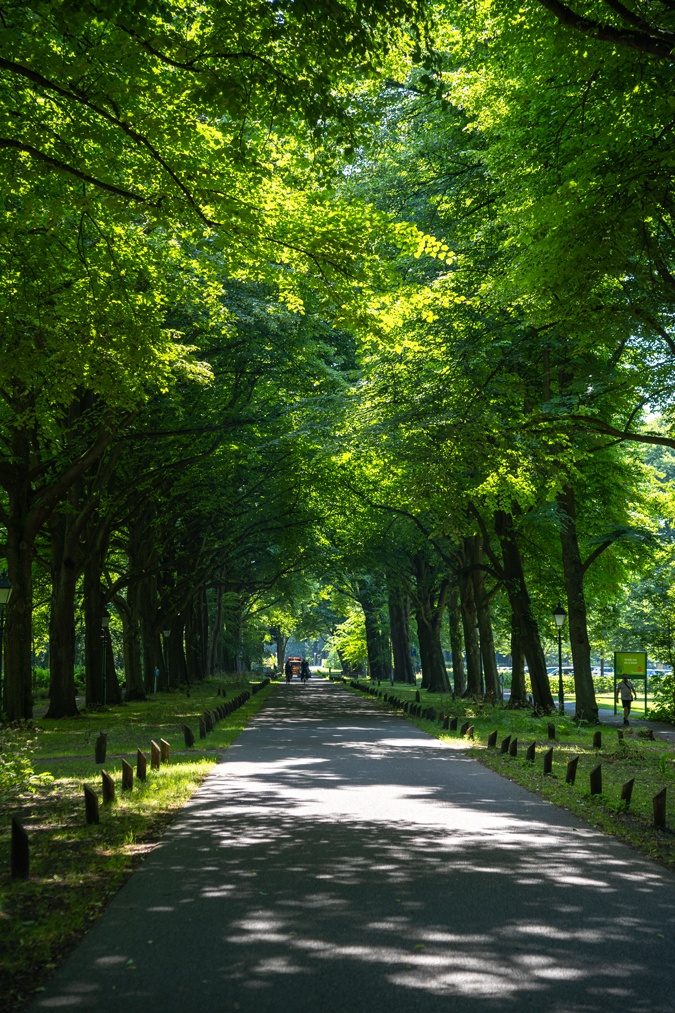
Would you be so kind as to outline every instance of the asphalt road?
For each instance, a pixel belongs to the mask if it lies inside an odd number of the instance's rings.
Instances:
[[[535,1010],[541,1013],[673,1013],[675,1006],[675,876],[451,748],[340,687],[312,680],[307,687],[280,685],[139,870],[132,876],[32,1009],[181,1013],[224,1010],[330,1013],[341,1011],[452,1013]]]

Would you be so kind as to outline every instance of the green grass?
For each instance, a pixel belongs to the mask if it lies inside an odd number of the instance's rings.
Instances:
[[[529,710],[518,710],[465,700],[453,700],[450,695],[430,694],[420,692],[422,708],[430,707],[458,717],[458,725],[468,719],[474,727],[474,741],[460,740],[459,732],[442,731],[440,723],[403,715],[413,724],[442,740],[465,746],[474,758],[504,776],[582,818],[592,825],[623,840],[642,853],[675,870],[675,750],[665,740],[647,741],[635,727],[626,731],[622,742],[618,737],[616,728],[606,725],[600,728],[572,721],[571,716],[552,715],[538,718]],[[666,831],[654,829],[652,797],[665,786],[667,790]],[[382,683],[380,691],[411,702],[415,701],[415,687],[395,683],[394,690]],[[590,770],[602,764],[602,795],[590,795]],[[580,756],[575,785],[568,785],[565,778],[568,759]],[[631,778],[636,779],[629,809],[620,800],[621,786]],[[518,739],[517,757],[501,753],[500,743],[507,736]],[[551,745],[554,751],[551,775],[543,775],[543,754]],[[525,750],[532,741],[536,743],[534,764],[525,760]],[[487,737],[494,730],[498,731],[497,749],[487,749]],[[600,729],[602,737],[602,748],[593,748],[593,735]],[[548,739],[548,722],[555,724],[555,742]],[[377,698],[369,698],[388,710],[390,706]]]
[[[37,720],[30,732],[35,771],[50,774],[53,780],[6,803],[0,825],[0,907],[0,1009],[19,1010],[39,992],[44,979],[73,946],[157,840],[178,811],[266,699],[271,688],[264,689],[222,721],[200,743],[197,721],[204,709],[213,709],[224,700],[215,694],[222,681],[195,686],[189,699],[180,693],[162,694],[146,703],[134,703],[62,721]],[[133,760],[138,746],[148,753],[152,739],[164,738],[171,743],[171,761],[155,772],[149,769],[146,784],[135,779],[132,793],[121,793],[121,756]],[[22,882],[9,877],[10,816],[16,816],[28,832],[30,844],[30,879]],[[100,824],[87,827],[84,820],[83,783],[101,793],[101,769],[105,769],[116,781],[116,801],[100,808]],[[108,752],[105,765],[97,766],[94,761],[94,742],[101,728],[108,732]],[[192,725],[197,747],[186,751],[180,724]],[[249,685],[241,681],[226,684],[228,699]]]

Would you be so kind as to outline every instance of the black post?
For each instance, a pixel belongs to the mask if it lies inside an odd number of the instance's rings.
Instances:
[[[558,627],[558,651],[559,673],[559,713],[564,715],[564,692],[563,685],[562,662],[562,628]]]
[[[4,605],[0,605],[0,720],[4,709],[3,706],[3,643],[4,629],[5,607]]]

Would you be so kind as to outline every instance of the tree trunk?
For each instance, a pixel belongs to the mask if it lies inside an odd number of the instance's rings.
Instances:
[[[216,592],[216,609],[213,626],[210,637],[210,644],[208,670],[210,677],[214,676],[217,668],[218,652],[218,645],[222,634],[223,616],[223,590],[222,585],[218,585]],[[281,669],[283,671],[283,662]]]
[[[3,640],[4,663],[3,706],[8,722],[32,719],[32,673],[31,656],[32,634],[32,559],[34,550],[33,541],[27,534],[20,518],[21,506],[10,496],[10,521],[7,532],[7,573],[13,588],[6,615]]]
[[[504,511],[495,511],[495,528],[500,544],[502,554],[505,583],[514,618],[518,626],[520,640],[527,662],[535,707],[542,712],[550,712],[554,706],[546,669],[546,664],[537,626],[525,580],[524,572],[512,516]]]
[[[477,568],[483,561],[482,540],[477,537],[476,542],[475,561],[476,565],[471,574],[474,587],[474,595],[480,639],[480,646],[482,665],[485,683],[485,693],[490,700],[494,701],[501,696],[489,602],[487,591],[485,587],[484,570]]]
[[[423,679],[421,687],[432,693],[447,693],[451,692],[441,642],[441,632],[443,613],[435,614],[436,610],[432,609],[425,610],[420,604],[415,610],[415,614],[420,652]]]
[[[382,680],[388,680],[390,676],[390,667],[387,655],[387,642],[380,627],[380,619],[379,610],[371,601],[362,596],[361,602],[365,619],[366,642],[368,655],[368,666],[371,679]]]
[[[410,651],[409,600],[399,587],[390,582],[388,590],[388,604],[390,635],[392,647],[394,680],[400,682],[411,684],[415,684],[415,678]]]
[[[477,697],[481,695],[482,672],[480,648],[477,626],[477,613],[474,592],[474,585],[469,571],[464,567],[460,575],[460,592],[462,623],[466,655],[467,679],[466,695]]]
[[[84,566],[83,583],[83,601],[85,625],[85,696],[86,706],[103,705],[103,658],[102,621],[104,602],[101,580],[103,565],[103,553],[98,545],[89,547],[89,553]]]
[[[115,667],[115,662],[110,631],[106,629],[103,634],[104,681],[105,687],[105,701],[108,706],[113,705],[118,705],[122,703],[122,693]]]
[[[515,707],[523,706],[527,703],[525,677],[525,660],[520,638],[519,626],[512,613],[511,634],[511,649],[512,667],[510,701],[508,706]]]
[[[560,536],[562,551],[562,559],[568,609],[569,634],[573,661],[576,704],[576,718],[598,722],[598,710],[592,677],[586,606],[583,583],[584,579],[584,570],[579,549],[576,522],[575,494],[572,486],[565,486],[557,498],[560,515]]]
[[[50,526],[51,546],[51,576],[52,580],[50,626],[50,678],[48,719],[74,716],[78,713],[74,673],[75,643],[75,593],[78,576],[78,567],[79,539],[73,530],[73,518],[71,514],[63,512],[54,515]]]
[[[461,627],[461,613],[459,599],[459,589],[456,585],[450,593],[448,612],[449,618],[450,640],[452,659],[454,694],[460,698],[465,692],[466,684]]]

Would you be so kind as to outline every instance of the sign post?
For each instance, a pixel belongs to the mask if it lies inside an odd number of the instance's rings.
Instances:
[[[630,681],[644,680],[644,698],[645,718],[647,713],[647,652],[614,652],[614,714],[617,714],[616,692],[618,682],[626,675]]]

